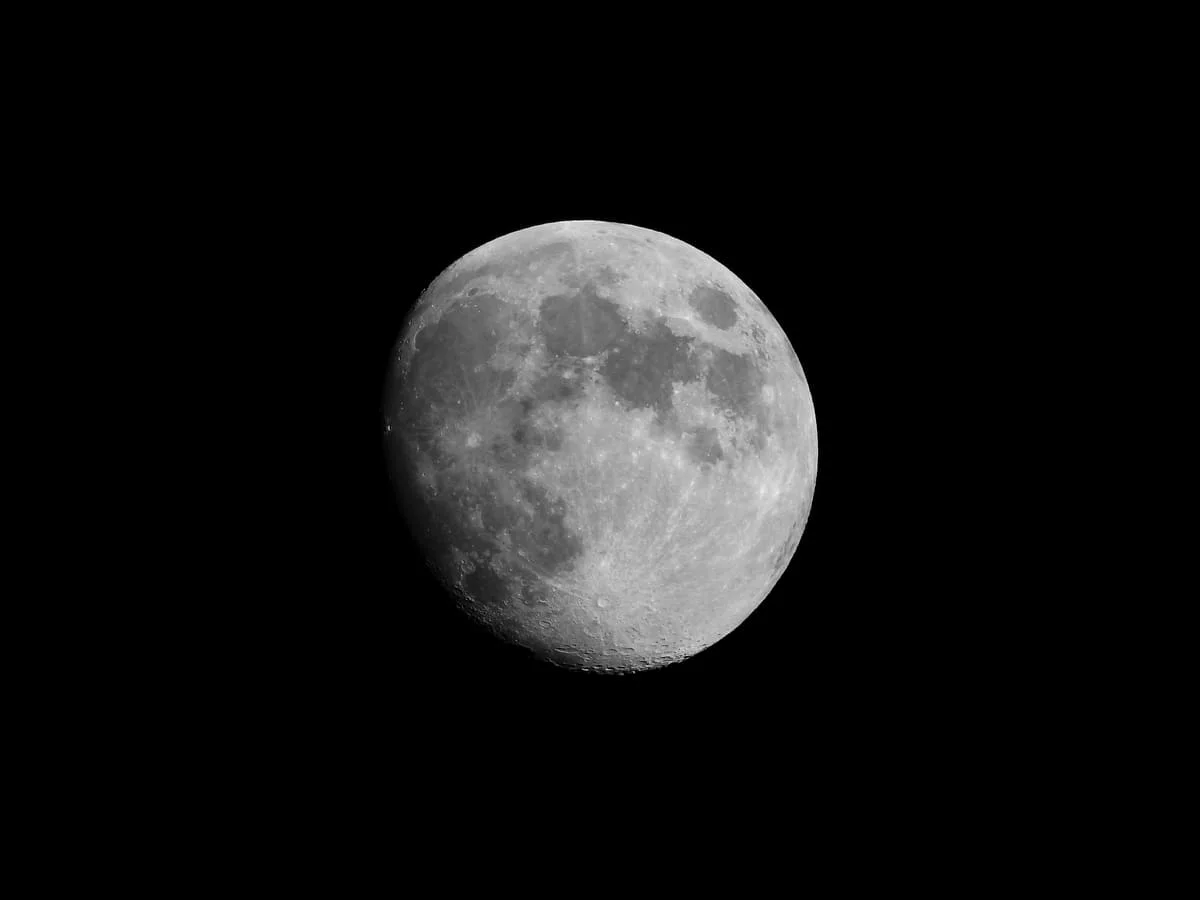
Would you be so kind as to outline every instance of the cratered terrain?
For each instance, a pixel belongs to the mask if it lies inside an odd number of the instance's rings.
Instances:
[[[492,241],[461,258],[433,282],[410,312],[398,342],[385,389],[384,432],[393,483],[420,550],[465,613],[502,639],[568,668],[621,672],[656,668],[687,658],[729,634],[762,602],[788,565],[808,518],[817,468],[817,436],[812,397],[799,361],[786,335],[760,299],[725,266],[686,243],[641,227],[574,220],[529,228]]]

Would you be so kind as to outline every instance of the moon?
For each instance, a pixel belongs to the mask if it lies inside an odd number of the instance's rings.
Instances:
[[[817,468],[817,434],[812,395],[790,340],[760,299],[730,269],[683,241],[641,227],[596,221],[568,221],[518,230],[466,254],[434,280],[408,315],[395,349],[384,392],[384,438],[392,478],[402,510],[422,553],[463,612],[501,639],[566,668],[622,673],[657,668],[686,659],[731,633],[767,596],[794,555],[811,507]]]

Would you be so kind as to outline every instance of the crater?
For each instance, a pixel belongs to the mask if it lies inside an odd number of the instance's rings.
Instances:
[[[512,277],[528,269],[548,268],[562,257],[573,254],[574,248],[570,241],[555,241],[521,251],[507,253],[492,259],[474,268],[461,272],[449,279],[442,286],[437,286],[435,281],[434,291],[437,295],[450,296],[458,293],[466,283],[478,278],[491,277]]]
[[[725,292],[708,285],[701,285],[692,290],[687,302],[698,314],[703,321],[719,329],[726,330],[736,324],[738,318],[735,303]]]
[[[545,589],[534,583],[522,583],[519,589],[519,597],[522,603],[528,607],[543,607],[548,606],[549,601]]]
[[[806,520],[803,516],[794,522],[787,536],[781,544],[772,563],[772,570],[771,579],[773,584],[780,577],[787,567],[799,544]]]

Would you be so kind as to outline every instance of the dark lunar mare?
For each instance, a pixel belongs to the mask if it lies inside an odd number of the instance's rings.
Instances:
[[[689,295],[688,303],[698,314],[703,321],[720,329],[725,330],[736,324],[738,318],[734,301],[723,291],[708,285],[699,285]]]
[[[761,389],[764,383],[762,372],[750,356],[734,354],[719,348],[712,348],[712,360],[705,373],[706,385],[719,406],[737,415],[753,418],[755,410],[761,401]]]
[[[615,303],[597,295],[595,287],[589,283],[575,293],[546,296],[541,303],[540,328],[548,350],[553,357],[588,357],[598,354],[629,333]]]
[[[664,317],[655,317],[634,331],[613,301],[599,295],[596,283],[573,281],[573,289],[542,299],[536,325],[549,357],[543,371],[522,395],[512,396],[515,371],[492,368],[493,356],[502,343],[519,348],[529,344],[531,320],[490,292],[471,287],[417,334],[408,372],[396,381],[389,410],[396,423],[395,478],[411,529],[444,581],[463,597],[486,605],[537,604],[545,601],[544,576],[558,577],[570,572],[585,550],[581,538],[566,525],[568,509],[525,475],[533,452],[560,450],[564,436],[536,414],[546,406],[572,406],[582,399],[589,380],[599,374],[625,409],[652,409],[660,425],[671,422],[693,463],[708,467],[725,458],[717,429],[701,426],[679,434],[672,407],[674,383],[704,382],[719,409],[753,424],[751,443],[761,450],[768,430],[767,410],[760,397],[764,379],[756,354],[738,355],[672,331]],[[705,320],[717,327],[730,327],[738,318],[727,295],[712,288],[694,290],[689,300]],[[470,275],[515,273],[555,260],[571,247],[543,247],[511,260],[474,269]],[[471,447],[445,439],[449,427],[459,423],[487,423],[485,440]],[[468,279],[463,274],[446,286],[464,288]],[[776,565],[786,564],[786,549]]]
[[[512,316],[505,303],[493,294],[483,293],[460,301],[447,309],[439,320],[421,330],[416,337],[416,348],[405,383],[405,393],[410,402],[406,423],[415,426],[419,435],[443,424],[448,416],[459,413],[464,405],[480,406],[484,398],[501,395],[513,383],[515,372],[491,370],[488,365],[502,338],[513,327]]]
[[[689,433],[687,447],[689,457],[698,464],[715,464],[723,458],[723,452],[720,444],[718,432],[710,427],[699,427]]]
[[[692,339],[675,335],[662,317],[655,318],[643,331],[632,331],[614,302],[598,295],[594,284],[586,283],[576,292],[548,296],[542,301],[539,327],[554,366],[570,365],[570,361],[605,355],[598,370],[616,396],[629,408],[652,408],[662,421],[671,410],[673,382],[686,382],[699,378],[701,371],[692,351]]]
[[[674,383],[690,383],[703,378],[717,405],[731,414],[754,422],[752,445],[761,450],[769,430],[769,416],[760,394],[765,381],[756,355],[740,355],[673,333],[664,317],[656,317],[638,331],[631,328],[613,302],[598,295],[595,285],[586,282],[577,291],[545,297],[541,304],[539,328],[554,367],[562,367],[582,359],[601,358],[598,371],[619,400],[629,409],[653,409],[659,424],[666,424],[672,414]],[[713,287],[701,286],[693,291],[690,302],[697,303],[716,324],[737,322],[731,298]],[[694,452],[702,461],[715,462],[712,442],[696,446]],[[582,391],[577,382],[563,391]]]
[[[762,450],[770,431],[770,411],[762,399],[762,387],[767,382],[755,358],[749,355],[737,355],[720,348],[712,348],[712,358],[705,374],[705,382],[718,407],[737,417],[753,422],[755,426],[750,438],[751,445],[757,450]]]
[[[521,399],[522,408],[527,414],[545,402],[573,403],[583,397],[585,388],[586,368],[570,361],[560,361],[546,367],[546,372],[534,381],[528,394]]]
[[[457,593],[471,600],[492,604],[541,602],[545,595],[537,583],[542,574],[560,575],[570,570],[583,551],[582,541],[565,525],[566,506],[524,475],[532,447],[561,444],[561,435],[536,429],[528,418],[537,405],[575,396],[576,388],[566,378],[547,375],[536,383],[533,395],[518,402],[506,396],[516,376],[513,371],[494,369],[488,364],[502,340],[520,338],[520,324],[511,308],[492,294],[480,293],[454,303],[417,335],[409,371],[393,383],[388,408],[396,423],[392,470],[410,529],[440,575]],[[480,446],[446,445],[439,437],[458,421],[482,421],[491,425],[492,440]],[[419,488],[421,466],[425,466],[424,481],[433,487]]]
[[[654,408],[659,422],[665,421],[673,406],[673,383],[695,381],[701,374],[700,362],[693,352],[693,338],[675,335],[662,317],[654,319],[641,333],[629,332],[619,341],[614,341],[601,368],[601,373],[615,394],[631,408]]]

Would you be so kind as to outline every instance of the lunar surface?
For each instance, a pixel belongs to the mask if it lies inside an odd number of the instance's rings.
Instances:
[[[759,298],[726,267],[686,243],[641,227],[577,220],[534,227],[502,237],[462,257],[431,284],[410,313],[396,349],[384,396],[384,430],[393,481],[410,526],[425,555],[464,612],[499,637],[565,667],[616,672],[652,669],[687,658],[731,633],[766,597],[793,556],[810,511],[817,467],[817,436],[812,397],[789,339]]]

